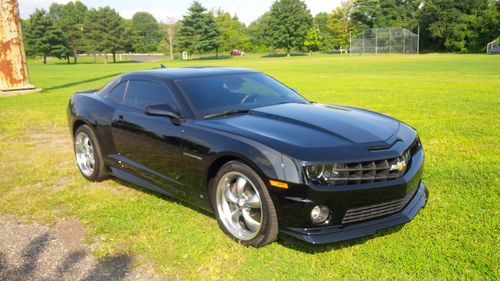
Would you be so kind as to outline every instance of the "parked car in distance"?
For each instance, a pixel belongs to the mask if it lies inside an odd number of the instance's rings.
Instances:
[[[230,54],[232,55],[230,56],[245,56],[245,52],[235,49],[233,49]]]
[[[100,89],[78,92],[70,98],[67,115],[69,127],[73,139],[76,162],[82,176],[91,181],[101,181],[110,175],[189,203],[214,214],[222,230],[229,236],[246,245],[260,247],[277,239],[278,233],[291,236],[313,244],[331,243],[370,235],[379,230],[409,222],[427,202],[427,190],[422,180],[424,152],[416,130],[393,118],[366,110],[345,106],[311,103],[290,88],[263,73],[246,69],[210,67],[193,67],[137,71],[121,75]]]

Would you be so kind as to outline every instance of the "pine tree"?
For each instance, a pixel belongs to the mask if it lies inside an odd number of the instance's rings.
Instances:
[[[126,43],[124,21],[122,17],[113,9],[107,6],[107,7],[97,9],[91,9],[87,14],[85,26],[86,38],[88,49],[97,52],[105,52],[105,63],[107,63],[107,53],[110,52],[113,54],[113,62],[116,62],[116,54],[118,51],[123,49]]]
[[[156,51],[159,43],[161,39],[160,26],[154,17],[150,13],[144,12],[138,12],[133,15],[132,19],[132,23],[131,30],[132,34],[133,48],[135,52],[147,53]]]
[[[46,64],[48,56],[54,56],[60,58],[65,56],[67,48],[64,43],[62,32],[58,27],[54,25],[52,19],[48,16],[46,11],[42,9],[36,9],[34,13],[30,15],[28,27],[25,31],[26,42],[29,46],[30,55],[38,55],[43,57],[43,63]]]
[[[213,14],[208,12],[198,1],[194,1],[188,10],[188,14],[183,17],[178,35],[179,41],[179,46],[184,50],[194,53],[200,54],[214,50],[218,53],[218,49],[220,43],[218,39],[220,32],[216,24]]]
[[[68,48],[68,64],[69,62],[69,55],[72,55],[74,59],[74,63],[77,63],[77,57],[82,48],[84,35],[84,22],[88,8],[84,4],[79,1],[74,2],[70,2],[64,5],[55,3],[50,6],[49,16],[53,19],[55,24],[62,30],[64,39]]]
[[[289,56],[292,49],[303,49],[305,38],[312,25],[312,16],[304,1],[298,0],[277,0],[272,6],[270,12],[269,25],[266,31],[267,36],[269,36],[271,46],[277,48],[285,48]]]

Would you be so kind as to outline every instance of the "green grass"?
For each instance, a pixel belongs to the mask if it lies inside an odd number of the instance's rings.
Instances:
[[[357,56],[325,56],[274,58],[247,57],[230,59],[177,62],[165,61],[166,66],[213,65],[247,67],[263,71],[296,88],[306,97],[314,101],[363,107],[393,116],[417,128],[427,153],[424,180],[430,191],[429,204],[406,226],[380,232],[376,237],[322,247],[310,247],[285,239],[260,249],[247,248],[233,242],[222,234],[214,219],[180,203],[110,180],[100,183],[88,183],[80,175],[73,160],[71,143],[66,122],[66,108],[69,97],[74,91],[99,87],[118,73],[139,69],[158,67],[159,63],[90,64],[72,65],[59,64],[43,65],[33,62],[29,65],[32,83],[47,90],[42,94],[0,98],[0,214],[14,214],[21,218],[50,223],[63,216],[78,216],[88,231],[88,242],[94,243],[94,253],[99,256],[121,253],[135,254],[137,263],[148,263],[168,279],[216,279],[220,280],[321,279],[499,279],[500,241],[500,56],[472,55],[431,55]]]

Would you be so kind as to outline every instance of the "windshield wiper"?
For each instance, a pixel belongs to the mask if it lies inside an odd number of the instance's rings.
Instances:
[[[222,112],[211,114],[204,116],[203,119],[208,119],[217,117],[230,115],[237,114],[247,113],[251,110],[246,109],[242,109],[240,110],[230,110]]]

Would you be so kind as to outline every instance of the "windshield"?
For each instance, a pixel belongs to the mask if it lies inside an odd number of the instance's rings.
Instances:
[[[186,95],[197,112],[202,117],[224,112],[249,110],[260,107],[284,103],[309,103],[308,101],[289,88],[285,86],[276,80],[262,73],[254,73],[250,74],[242,74],[207,77],[178,80],[177,84]]]

